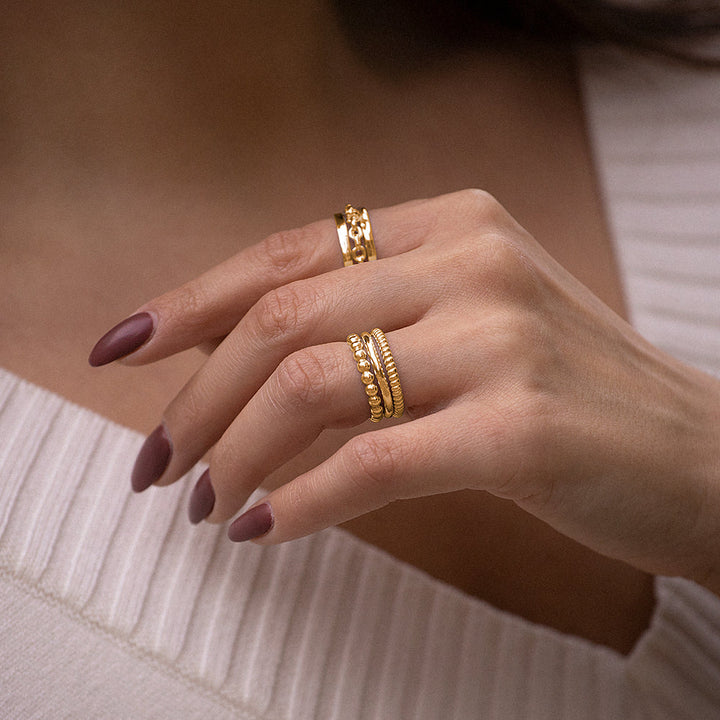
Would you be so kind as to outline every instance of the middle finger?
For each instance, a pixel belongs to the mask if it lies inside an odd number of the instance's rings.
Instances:
[[[297,281],[266,294],[241,321],[199,371],[195,374],[167,408],[162,426],[170,448],[170,459],[157,484],[165,485],[175,481],[191,468],[216,442],[245,405],[284,359],[301,348],[332,342],[369,324],[382,327],[389,331],[412,324],[427,311],[432,302],[431,295],[417,292],[418,282],[413,282],[412,273],[421,271],[418,263],[409,263],[406,254],[378,263],[359,265],[350,269],[341,269],[309,280]],[[135,472],[132,486],[141,490],[157,478],[147,483]],[[144,447],[137,462],[142,472]]]

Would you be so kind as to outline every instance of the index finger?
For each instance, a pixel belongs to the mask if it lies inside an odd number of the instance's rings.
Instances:
[[[146,303],[131,316],[114,327],[100,339],[91,352],[89,361],[92,366],[99,366],[123,358],[126,364],[137,365],[149,363],[227,335],[251,307],[269,291],[295,281],[319,275],[342,267],[343,260],[334,220],[327,219],[291,230],[274,233],[185,284]],[[379,256],[390,256],[405,252],[421,244],[424,213],[411,213],[413,229],[407,228],[407,206],[419,204],[415,201],[406,205],[372,211],[371,218]]]

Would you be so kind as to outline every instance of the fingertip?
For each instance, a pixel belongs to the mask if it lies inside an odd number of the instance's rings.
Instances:
[[[275,518],[272,508],[268,502],[264,502],[247,511],[238,517],[228,528],[228,536],[231,541],[236,542],[243,542],[267,537],[274,527],[275,523]]]
[[[114,326],[99,339],[91,351],[87,361],[93,368],[108,364],[132,354],[149,341],[155,332],[157,322],[150,312],[144,311],[134,314]]]
[[[161,423],[146,439],[141,448],[135,462],[131,476],[131,485],[134,492],[139,493],[143,492],[158,481],[165,472],[170,462],[173,452],[172,442],[164,423]]]
[[[197,482],[191,493],[188,504],[188,515],[189,519],[192,524],[198,524],[209,516],[215,506],[215,494],[210,476],[209,469],[206,469]]]

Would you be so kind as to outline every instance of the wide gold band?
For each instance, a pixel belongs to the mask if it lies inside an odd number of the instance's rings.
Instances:
[[[384,417],[401,417],[404,411],[404,400],[395,363],[385,335],[378,327],[371,332],[353,333],[346,338],[351,348],[370,404],[371,421],[378,422]]]
[[[344,266],[348,266],[377,259],[373,233],[368,213],[365,208],[356,208],[349,204],[347,204],[343,213],[334,214],[338,238],[341,248]]]

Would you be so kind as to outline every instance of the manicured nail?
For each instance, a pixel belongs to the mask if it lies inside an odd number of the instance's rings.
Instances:
[[[161,424],[148,436],[139,453],[134,466],[131,479],[132,489],[136,492],[141,492],[145,490],[162,476],[170,461],[172,453],[172,449],[170,439],[164,425]]]
[[[215,496],[210,477],[209,470],[206,469],[197,482],[191,493],[188,506],[188,516],[192,524],[198,524],[203,520],[212,512],[215,501]]]
[[[266,502],[249,510],[234,521],[228,529],[228,536],[231,541],[236,542],[241,542],[253,539],[261,536],[269,532],[272,528],[274,523],[274,519],[270,505]]]
[[[153,317],[148,312],[142,312],[125,319],[110,330],[96,343],[89,356],[89,364],[94,367],[105,365],[132,353],[142,346],[153,335],[154,325]]]

